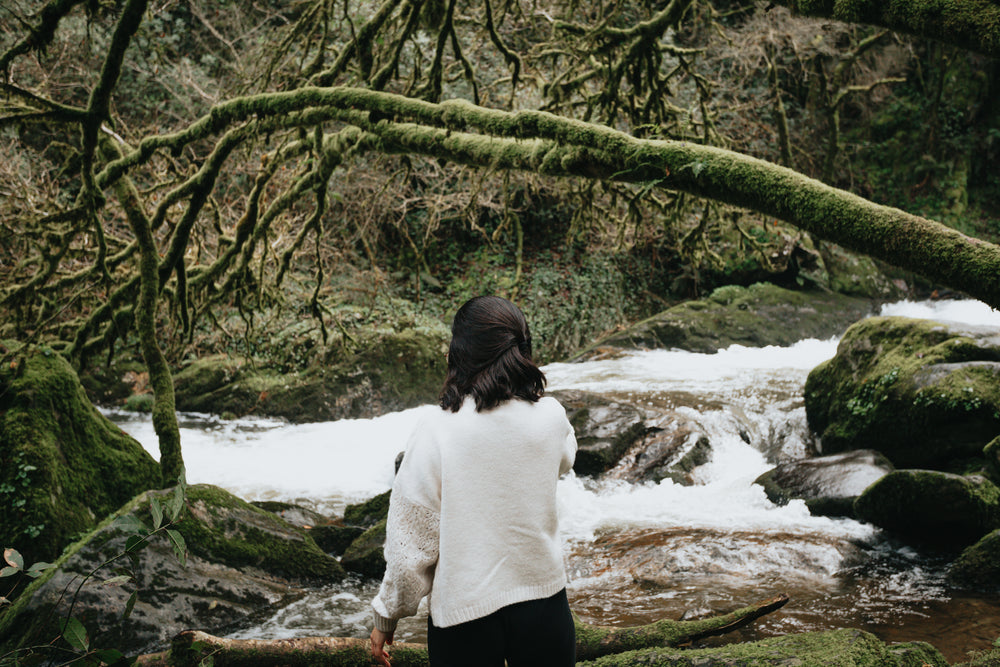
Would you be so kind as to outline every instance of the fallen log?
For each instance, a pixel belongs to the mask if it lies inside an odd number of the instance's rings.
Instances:
[[[252,640],[219,638],[197,630],[187,630],[172,639],[170,651],[140,657],[135,664],[139,667],[204,667],[313,667],[317,664],[333,667],[367,667],[371,664],[369,639],[352,638],[309,637],[271,640]],[[647,625],[623,628],[589,625],[576,620],[577,660],[584,661],[621,652],[649,648],[682,646],[706,637],[720,635],[745,626],[757,619],[782,607],[789,599],[783,594],[723,615],[695,621],[660,620]],[[426,667],[428,662],[426,645],[414,643],[395,643],[389,649],[393,667]]]

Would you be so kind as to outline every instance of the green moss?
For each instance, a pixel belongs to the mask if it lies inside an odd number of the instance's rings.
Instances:
[[[859,630],[843,629],[827,632],[797,634],[707,649],[682,649],[662,648],[631,651],[579,663],[577,667],[625,667],[647,665],[694,667],[698,665],[738,665],[744,667],[783,664],[796,665],[800,667],[828,667],[832,665],[874,667],[878,666],[893,667],[899,664],[883,643],[873,635]]]
[[[925,467],[958,471],[967,468],[967,458],[979,458],[985,444],[1000,430],[1000,349],[986,333],[947,324],[923,320],[878,317],[860,321],[849,329],[840,342],[836,356],[816,367],[809,375],[804,390],[809,427],[821,437],[824,453],[871,448],[882,452],[898,467]]]
[[[383,519],[360,535],[346,550],[341,559],[341,563],[345,569],[378,579],[384,575],[386,564],[384,559],[383,550],[386,534],[386,520]]]
[[[63,358],[47,348],[41,348],[21,358],[14,368],[0,368],[0,541],[19,550],[28,562],[53,560],[72,537],[93,527],[99,519],[116,510],[137,493],[160,485],[160,470],[153,458],[133,439],[99,413],[88,400],[73,370]]]
[[[387,491],[361,503],[348,505],[344,512],[344,522],[350,525],[361,526],[370,526],[387,518],[391,491]]]
[[[854,509],[859,518],[915,541],[939,544],[949,548],[973,542],[990,531],[1000,527],[1000,489],[984,478],[976,476],[965,477],[941,472],[921,470],[896,470],[884,476],[869,487],[855,502]]]
[[[195,485],[188,489],[187,508],[182,517],[179,527],[192,553],[214,562],[220,562],[233,567],[256,567],[270,573],[296,580],[339,581],[344,575],[343,568],[316,545],[306,530],[293,527],[272,513],[256,507],[217,487],[209,485]]]
[[[845,330],[852,323],[870,313],[870,301],[829,293],[794,291],[759,282],[749,287],[727,286],[716,290],[708,299],[683,303],[636,324],[624,332],[604,339],[584,351],[578,357],[585,357],[593,351],[609,347],[631,348],[678,348],[691,351],[711,353],[734,344],[750,346],[789,345],[804,338],[828,338]]]
[[[1000,530],[995,530],[982,538],[975,544],[966,548],[954,562],[949,571],[949,579],[957,584],[982,591],[1000,589]]]

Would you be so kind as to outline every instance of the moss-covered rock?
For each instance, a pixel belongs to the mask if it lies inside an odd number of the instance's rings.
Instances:
[[[886,475],[872,485],[856,500],[854,508],[857,517],[913,541],[938,545],[947,548],[970,544],[989,532],[1000,527],[1000,489],[981,476],[962,476],[935,471],[917,470],[897,470]]]
[[[0,617],[0,644],[6,649],[46,643],[59,635],[58,624],[70,602],[64,591],[71,590],[96,567],[98,572],[83,585],[73,604],[73,614],[85,624],[94,646],[111,646],[128,651],[152,651],[165,647],[176,633],[192,626],[216,633],[241,627],[302,595],[301,584],[341,582],[345,574],[336,560],[323,553],[305,531],[292,526],[276,515],[253,506],[216,487],[199,485],[188,488],[186,504],[174,528],[184,537],[189,553],[186,566],[181,566],[167,537],[159,534],[137,553],[136,582],[111,585],[103,583],[116,574],[117,566],[97,568],[122,553],[133,530],[114,519],[131,516],[151,526],[150,495],[164,496],[174,491],[142,493],[104,521],[96,529],[66,550],[53,568],[31,584],[9,610]],[[122,634],[121,617],[131,593],[137,590],[137,602]]]
[[[756,347],[771,345],[789,345],[804,338],[828,338],[842,333],[852,323],[872,313],[871,300],[824,292],[791,291],[765,282],[745,287],[733,285],[717,288],[708,298],[683,303],[636,324],[625,331],[605,338],[576,356],[582,360],[611,349],[661,349],[677,348],[697,352],[711,353],[735,344]]]
[[[991,591],[1000,590],[1000,530],[994,530],[971,546],[967,547],[951,565],[948,575],[952,582],[961,586],[982,591]]]
[[[586,392],[575,391],[557,391],[552,393],[566,409],[567,416],[575,431],[578,448],[573,469],[577,474],[586,475],[598,474],[612,468],[630,447],[641,441],[647,430],[642,414],[634,406]]]
[[[577,663],[578,667],[625,667],[645,665],[656,665],[662,667],[736,667],[776,665],[794,665],[798,667],[829,667],[835,665],[866,667],[890,667],[928,664],[937,667],[947,667],[948,663],[938,651],[929,645],[912,643],[893,651],[872,634],[854,629],[840,629],[826,632],[795,634],[769,638],[753,642],[731,644],[715,648],[693,649],[658,648],[633,651],[608,656],[591,661]]]
[[[291,503],[276,501],[255,501],[250,503],[266,511],[274,513],[295,527],[305,530],[321,550],[328,554],[340,556],[354,540],[364,532],[363,528],[345,525],[342,521],[324,515],[304,507]]]
[[[60,355],[45,347],[23,352],[11,366],[0,368],[0,544],[18,549],[29,562],[54,560],[74,536],[93,528],[99,520],[142,491],[160,486],[160,467],[141,445],[98,412],[87,398],[72,368]]]
[[[1000,484],[1000,436],[992,440],[984,447],[983,454],[985,461],[984,471],[991,480],[996,484]]]
[[[982,465],[982,450],[1000,431],[1000,330],[990,328],[897,317],[876,317],[853,325],[841,339],[836,356],[812,370],[805,385],[805,402],[810,428],[821,437],[823,453],[835,453],[851,449],[874,449],[882,452],[899,468],[930,468],[959,472]]]
[[[384,575],[386,567],[383,550],[386,537],[386,520],[383,519],[367,530],[354,540],[344,553],[340,562],[346,570],[358,573],[368,577],[379,579]]]
[[[281,370],[264,362],[252,363],[224,355],[216,355],[191,362],[174,375],[177,408],[184,411],[281,416],[297,423],[373,416],[434,401],[439,393],[445,370],[445,353],[451,332],[441,323],[409,327],[397,321],[396,328],[367,329],[331,343],[326,351],[316,350],[301,370]]]
[[[385,519],[388,513],[391,491],[387,491],[361,503],[347,505],[344,512],[344,522],[349,525],[369,527]]]
[[[769,499],[777,505],[784,505],[793,499],[804,499],[812,514],[828,516],[854,516],[853,502],[874,482],[893,470],[892,464],[880,453],[868,449],[834,455],[800,460],[781,464],[759,476],[754,483],[762,485]]]

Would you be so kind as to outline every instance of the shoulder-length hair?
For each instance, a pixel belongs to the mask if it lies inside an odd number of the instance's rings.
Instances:
[[[452,326],[452,336],[447,359],[447,376],[440,397],[440,404],[443,409],[458,412],[466,396],[474,397],[477,411],[489,410],[512,398],[518,398],[533,402],[539,401],[544,391],[545,376],[531,358],[531,338],[528,324],[521,310],[508,300],[494,296],[479,296],[469,300],[457,311]]]

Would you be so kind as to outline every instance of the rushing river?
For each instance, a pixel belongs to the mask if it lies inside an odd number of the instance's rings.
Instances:
[[[697,617],[724,612],[786,592],[792,599],[783,609],[715,642],[849,626],[869,630],[887,641],[925,640],[934,644],[953,662],[966,658],[965,651],[988,648],[1000,634],[1000,602],[993,597],[949,589],[944,578],[948,560],[898,544],[873,527],[852,520],[812,517],[801,500],[776,508],[752,481],[777,462],[806,456],[815,448],[806,427],[802,388],[809,371],[836,352],[836,341],[805,340],[789,347],[746,348],[737,345],[712,355],[666,350],[633,353],[618,359],[545,366],[550,390],[581,389],[633,402],[651,417],[669,410],[696,421],[712,441],[712,461],[696,470],[695,485],[625,483],[613,472],[594,480],[567,476],[559,484],[560,524],[564,538],[571,607],[587,622],[611,625],[637,625],[663,618]],[[337,516],[347,503],[362,501],[391,487],[394,460],[421,411],[438,408],[427,406],[372,419],[298,425],[263,419],[220,420],[203,415],[182,415],[182,441],[188,481],[217,484],[248,500],[287,500]],[[354,580],[333,589],[316,591],[276,613],[273,618],[233,636],[263,638],[322,635],[366,636],[369,630],[368,603],[378,584]],[[1000,314],[977,302],[944,302],[887,305],[882,313],[1000,326]],[[113,412],[112,416],[156,457],[158,447],[148,418]],[[401,622],[398,640],[423,641],[425,616]]]

